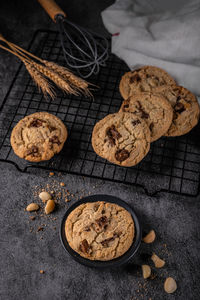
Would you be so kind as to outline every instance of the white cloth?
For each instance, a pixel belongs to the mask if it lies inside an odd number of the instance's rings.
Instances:
[[[102,12],[103,21],[105,26],[111,34],[120,34],[112,36],[112,52],[124,60],[131,69],[135,68],[142,65],[154,65],[163,68],[173,76],[177,82],[200,96],[200,0],[120,0]]]

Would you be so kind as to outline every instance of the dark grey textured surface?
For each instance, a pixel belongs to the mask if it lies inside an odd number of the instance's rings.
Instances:
[[[1,209],[0,225],[1,231],[0,236],[0,299],[71,299],[103,299],[130,299],[134,297],[141,299],[179,299],[194,300],[199,299],[200,292],[199,281],[199,253],[200,249],[199,218],[200,208],[199,199],[181,197],[169,194],[160,194],[155,198],[147,197],[141,190],[127,186],[87,179],[76,176],[65,175],[61,178],[49,178],[47,172],[32,172],[32,174],[21,174],[12,167],[2,163],[0,177],[0,201]],[[65,182],[68,189],[74,193],[83,189],[85,194],[104,194],[117,195],[134,207],[138,214],[145,229],[154,228],[157,234],[157,239],[154,245],[146,247],[141,246],[141,253],[155,251],[159,253],[166,261],[166,267],[156,272],[157,276],[154,280],[148,281],[146,293],[139,285],[144,283],[141,274],[132,264],[118,270],[110,270],[100,271],[86,268],[73,261],[64,251],[60,243],[58,232],[60,220],[65,211],[67,205],[59,205],[54,216],[59,218],[54,222],[47,221],[48,227],[41,233],[29,233],[30,225],[28,215],[24,210],[27,204],[34,200],[33,190],[36,185],[43,187],[47,182],[51,183],[54,179]],[[0,4],[0,27],[3,34],[9,39],[27,48],[34,31],[39,28],[54,28],[54,25],[40,8],[36,1],[8,1]],[[98,13],[113,1],[77,1],[58,1],[73,19],[83,25],[87,25],[101,31],[103,27]],[[16,59],[5,52],[0,51],[0,99],[4,98],[17,66]],[[166,295],[162,288],[165,276],[172,276],[177,280],[178,290],[174,295]],[[43,219],[39,218],[34,221],[34,229],[43,223]],[[139,253],[133,262],[139,264],[143,261]],[[162,251],[166,242],[168,251]],[[41,269],[45,270],[45,274],[39,274]],[[97,183],[98,187],[93,189]],[[42,234],[43,239],[39,240]]]

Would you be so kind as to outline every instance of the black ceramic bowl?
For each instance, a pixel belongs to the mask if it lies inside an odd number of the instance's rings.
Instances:
[[[80,263],[89,267],[103,268],[112,267],[118,267],[127,263],[130,259],[134,257],[140,245],[141,241],[142,232],[140,224],[138,219],[134,211],[127,203],[116,197],[108,195],[92,195],[94,196],[89,196],[82,199],[71,205],[65,214],[62,220],[61,224],[60,235],[61,241],[65,249],[73,258],[75,260]],[[134,221],[135,225],[135,236],[132,244],[128,251],[121,256],[115,259],[107,261],[90,260],[85,258],[81,256],[70,247],[66,238],[65,231],[65,224],[66,220],[69,215],[75,208],[84,203],[92,202],[96,202],[101,201],[107,202],[114,203],[126,209],[131,215]]]

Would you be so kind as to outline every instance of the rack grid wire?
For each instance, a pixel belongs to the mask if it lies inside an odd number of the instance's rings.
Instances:
[[[114,165],[96,155],[91,146],[91,136],[93,128],[97,121],[101,119],[107,115],[118,111],[121,105],[122,101],[119,91],[119,82],[121,77],[128,69],[127,65],[114,55],[111,55],[105,67],[102,67],[99,74],[90,78],[91,82],[100,87],[94,94],[94,100],[89,99],[79,96],[64,95],[61,91],[57,90],[57,96],[55,100],[48,100],[40,93],[22,63],[15,75],[12,83],[0,109],[0,161],[7,162],[15,165],[18,170],[25,172],[30,168],[40,168],[49,170],[69,173],[127,184],[141,186],[148,195],[154,195],[160,191],[192,196],[196,197],[199,193],[200,187],[200,125],[196,126],[189,134],[183,136],[172,138],[164,137],[151,144],[151,148],[147,156],[135,167],[127,168]],[[28,115],[38,111],[47,111],[59,117],[67,126],[69,133],[68,138],[63,150],[49,161],[38,163],[31,163],[17,157],[12,150],[10,143],[10,136],[13,128],[19,120]],[[29,50],[40,57],[64,65],[63,57],[58,32],[38,30],[35,34],[30,46]]]

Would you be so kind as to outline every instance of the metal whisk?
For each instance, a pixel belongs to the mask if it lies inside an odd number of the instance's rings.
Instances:
[[[109,45],[108,40],[104,37],[85,29],[80,26],[73,23],[67,19],[64,11],[56,4],[54,0],[37,0],[57,25],[60,33],[60,39],[63,52],[67,65],[71,68],[76,70],[81,77],[87,78],[93,74],[97,74],[99,72],[100,66],[105,66],[105,62],[108,58],[109,54]]]

